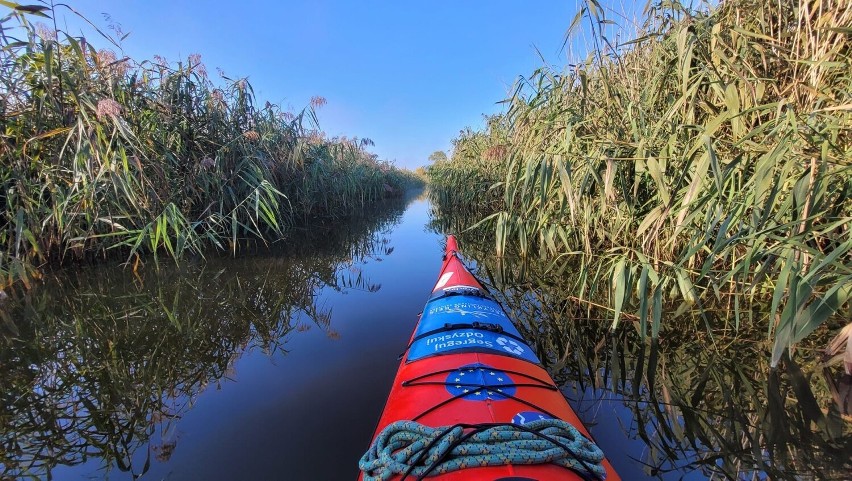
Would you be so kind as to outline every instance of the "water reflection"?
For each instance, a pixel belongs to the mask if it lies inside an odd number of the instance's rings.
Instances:
[[[355,479],[357,460],[367,445],[396,367],[396,356],[403,347],[433,280],[441,252],[439,236],[422,233],[427,207],[419,200],[401,217],[406,204],[397,204],[355,223],[336,223],[328,229],[304,232],[279,246],[236,259],[214,259],[156,271],[149,266],[135,277],[125,269],[93,268],[80,270],[2,306],[6,321],[0,324],[0,479],[100,477],[158,479]],[[765,331],[713,332],[667,326],[658,344],[642,344],[630,323],[612,333],[604,312],[566,296],[565,281],[538,264],[493,258],[493,241],[486,227],[464,232],[471,219],[433,207],[427,230],[459,233],[465,254],[478,260],[480,277],[502,297],[508,311],[534,343],[574,406],[627,479],[847,479],[852,466],[852,432],[823,377],[818,349],[827,342],[817,335],[777,372],[769,371]]]
[[[73,466],[98,458],[105,478],[114,467],[137,478],[149,471],[153,460],[168,461],[179,441],[175,424],[189,411],[201,393],[229,378],[237,358],[253,348],[270,354],[285,351],[292,335],[316,327],[332,338],[338,336],[331,323],[331,308],[316,299],[322,289],[375,292],[381,289],[359,268],[366,258],[377,260],[391,253],[386,234],[399,220],[408,199],[391,203],[361,219],[336,223],[330,228],[298,233],[270,250],[259,250],[238,260],[226,258],[184,263],[181,267],[144,268],[135,275],[123,268],[93,267],[65,273],[30,292],[6,301],[1,307],[6,323],[0,323],[0,387],[0,479],[40,478],[52,479],[57,466]]]
[[[457,232],[468,257],[477,259],[478,274],[498,296],[525,336],[532,339],[538,352],[582,418],[592,425],[591,430],[625,479],[647,478],[669,479],[848,479],[852,469],[852,418],[842,414],[822,374],[819,347],[826,345],[830,333],[813,334],[806,345],[800,346],[794,360],[786,359],[781,370],[770,370],[768,362],[771,345],[764,330],[743,327],[737,332],[704,329],[704,321],[696,319],[694,325],[665,327],[657,344],[641,342],[637,325],[623,325],[613,333],[606,313],[593,304],[581,304],[568,294],[570,274],[556,275],[548,262],[521,261],[515,258],[495,259],[492,238],[484,228],[464,229],[478,221],[453,212],[445,212],[438,203],[432,208],[431,230]],[[569,274],[570,265],[561,267]],[[838,372],[828,374],[834,379]]]

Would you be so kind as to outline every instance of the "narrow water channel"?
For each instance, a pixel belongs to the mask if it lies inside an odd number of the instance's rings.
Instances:
[[[422,195],[389,204],[369,217],[336,225],[329,231],[293,235],[277,247],[238,257],[149,266],[136,273],[126,268],[99,266],[71,270],[3,306],[0,370],[0,479],[62,479],[232,480],[237,479],[354,480],[358,461],[371,437],[403,349],[439,267],[445,223],[435,217],[429,200]],[[719,451],[717,438],[706,432],[746,427],[741,436],[761,438],[761,419],[741,420],[757,411],[750,405],[715,425],[672,407],[683,393],[674,376],[663,381],[668,398],[657,398],[654,379],[644,384],[626,373],[653,373],[661,359],[678,359],[672,352],[637,343],[627,335],[613,335],[604,328],[576,326],[577,331],[533,327],[525,321],[524,329],[547,354],[552,371],[566,386],[566,394],[625,479],[696,479],[736,477],[835,477],[847,468],[852,450],[847,423],[835,426],[827,413],[820,421],[834,431],[834,439],[788,439],[799,414],[790,412],[772,442],[802,443],[824,450],[769,470],[767,443],[755,443],[744,456]],[[506,288],[505,278],[483,262],[481,274],[501,291],[509,308],[519,315],[551,317],[541,299],[525,294],[517,301],[518,286]],[[567,344],[555,345],[553,339],[574,335]],[[718,375],[699,369],[694,377]],[[790,457],[802,454],[787,448]],[[748,448],[725,446],[729,451]]]

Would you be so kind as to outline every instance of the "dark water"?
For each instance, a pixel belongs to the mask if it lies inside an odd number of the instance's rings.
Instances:
[[[389,204],[364,218],[331,226],[330,230],[296,234],[271,249],[234,258],[220,258],[143,268],[137,275],[129,269],[101,266],[70,271],[20,298],[10,299],[2,306],[0,376],[0,479],[79,479],[226,480],[239,479],[346,480],[357,477],[357,461],[369,442],[403,349],[439,268],[444,230],[459,230],[422,196]],[[767,374],[759,349],[741,353],[741,364],[725,356],[702,354],[699,338],[650,346],[637,341],[628,329],[613,333],[587,313],[581,321],[559,298],[558,289],[526,285],[526,267],[506,266],[488,258],[489,242],[476,232],[462,235],[462,248],[480,259],[478,268],[536,343],[571,401],[625,479],[697,479],[844,478],[851,467],[850,423],[828,407],[827,397],[794,366],[782,373]]]

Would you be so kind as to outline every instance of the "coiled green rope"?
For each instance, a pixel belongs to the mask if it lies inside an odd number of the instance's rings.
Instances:
[[[400,421],[390,424],[379,434],[367,453],[361,458],[359,465],[366,481],[386,481],[399,474],[410,475],[418,479],[428,476],[434,476],[470,467],[509,465],[525,465],[551,463],[571,469],[587,479],[605,480],[606,471],[601,464],[604,456],[599,447],[580,433],[567,422],[557,419],[545,419],[530,422],[521,426],[512,424],[459,425],[433,428],[411,421]]]

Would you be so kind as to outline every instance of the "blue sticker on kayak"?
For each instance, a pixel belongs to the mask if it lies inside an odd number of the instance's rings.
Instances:
[[[426,323],[462,322],[466,321],[495,322],[501,323],[506,322],[511,326],[511,323],[499,305],[493,300],[477,296],[455,295],[437,299],[428,303],[422,317],[428,320]],[[422,320],[419,329],[427,328]]]
[[[519,340],[520,334],[496,302],[487,298],[460,295],[437,299],[428,303],[415,333],[416,340],[410,348],[408,360],[413,361],[427,356],[445,354],[461,350],[495,353],[513,356],[534,363],[540,363],[532,349],[525,343]]]
[[[517,388],[514,385],[514,381],[504,372],[483,364],[471,364],[460,368],[450,373],[446,380],[447,389],[450,394],[464,399],[477,401],[492,400],[501,400],[508,399],[515,394]]]
[[[512,419],[512,424],[523,425],[535,421],[541,420],[554,419],[553,417],[547,414],[535,411],[523,411],[516,414]]]
[[[432,355],[448,354],[455,351],[464,350],[508,355],[537,364],[540,362],[530,347],[523,343],[500,333],[470,328],[441,331],[427,336],[414,342],[409,351],[408,361],[412,361]]]

